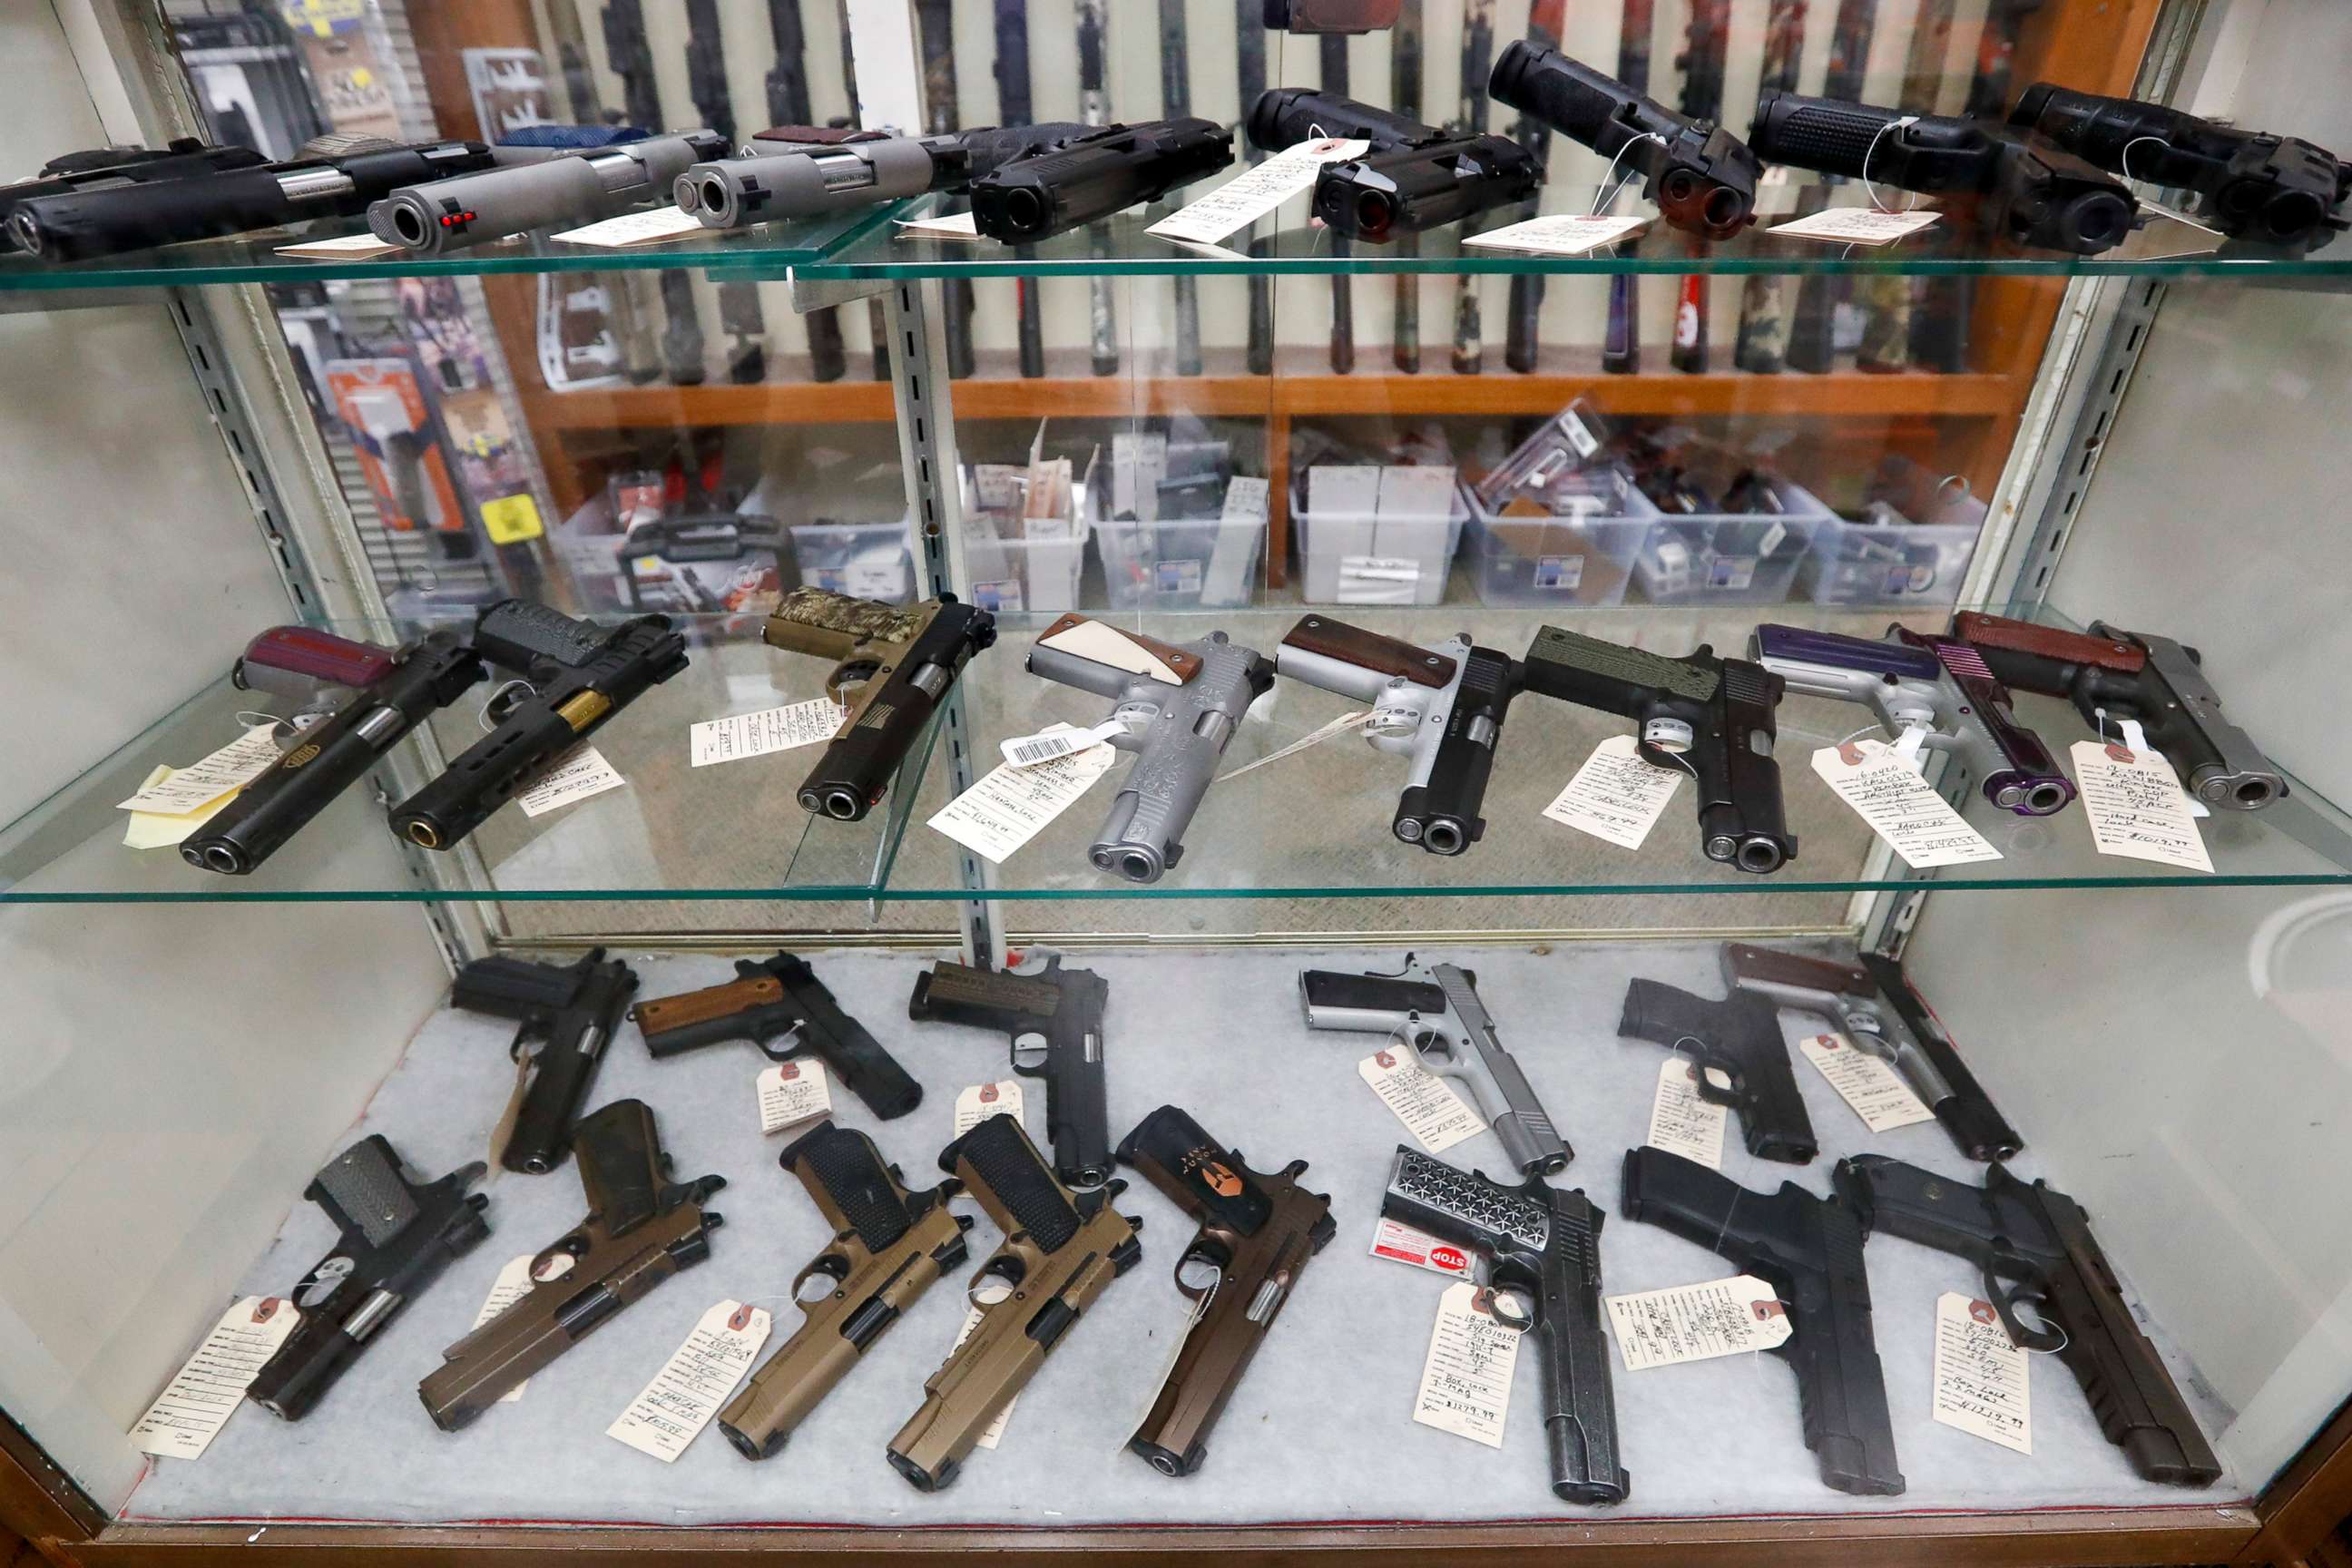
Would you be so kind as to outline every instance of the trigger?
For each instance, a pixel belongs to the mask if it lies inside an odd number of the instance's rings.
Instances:
[[[828,697],[843,706],[840,691],[845,686],[861,685],[871,679],[880,668],[880,659],[871,657],[860,657],[846,660],[835,667],[827,679],[825,689]]]
[[[789,1060],[802,1047],[801,1036],[806,1026],[804,1020],[795,1022],[774,1039],[759,1042],[760,1047],[772,1061],[780,1063]]]
[[[2048,1299],[2029,1279],[2009,1284],[1990,1267],[1984,1275],[1988,1296],[2011,1340],[2021,1349],[2044,1352],[2059,1351],[2068,1342],[2066,1334],[2046,1324],[2043,1310]],[[2014,1309],[2021,1303],[2029,1304],[2039,1326],[2029,1327]]]

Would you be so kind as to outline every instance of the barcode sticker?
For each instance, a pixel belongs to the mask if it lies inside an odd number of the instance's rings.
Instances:
[[[761,1134],[771,1134],[828,1113],[831,1109],[829,1084],[824,1066],[819,1060],[793,1060],[772,1064],[757,1075],[756,1089]]]
[[[1502,1445],[1521,1331],[1495,1318],[1492,1290],[1464,1280],[1448,1287],[1442,1297],[1416,1397],[1413,1420],[1498,1449]]]
[[[1062,726],[1031,735],[1006,739],[1001,742],[1001,750],[1007,765],[1025,769],[1071,755],[1106,742],[1125,730],[1124,724],[1115,720],[1102,722],[1090,730],[1078,730]]]
[[[236,1408],[255,1377],[295,1328],[300,1316],[290,1301],[277,1298],[246,1297],[236,1302],[223,1315],[129,1433],[138,1451],[154,1456],[190,1459],[200,1458]]]
[[[726,1299],[706,1312],[682,1344],[607,1430],[607,1436],[667,1463],[674,1462],[716,1415],[748,1370],[771,1332],[772,1321],[769,1311]]]
[[[929,819],[929,826],[994,864],[1000,864],[1042,831],[1115,764],[1118,754],[1108,746],[1096,746],[1071,756],[1025,768],[999,765]]]
[[[1754,1276],[1738,1277],[1605,1299],[1612,1331],[1627,1372],[1771,1349],[1789,1340],[1793,1328],[1773,1287]]]

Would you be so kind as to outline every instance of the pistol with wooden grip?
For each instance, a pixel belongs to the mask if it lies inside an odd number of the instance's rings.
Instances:
[[[1980,653],[1992,673],[2013,689],[2067,699],[2104,739],[2116,740],[2120,721],[2137,721],[2148,743],[2169,762],[2188,793],[2210,808],[2260,810],[2288,793],[2287,780],[2244,731],[2226,719],[2221,697],[2204,674],[2199,650],[2161,636],[2126,631],[2095,620],[2084,635],[1979,613],[1956,615],[1951,633]]]
[[[1602,1285],[1598,1240],[1605,1216],[1580,1190],[1559,1190],[1536,1174],[1517,1187],[1496,1183],[1481,1172],[1466,1172],[1408,1146],[1399,1145],[1382,1201],[1381,1215],[1486,1256],[1498,1315],[1535,1338],[1542,1367],[1544,1418],[1553,1493],[1563,1500],[1592,1505],[1620,1503],[1631,1490],[1618,1436],[1601,1302]]]
[[[1040,637],[1027,658],[1029,672],[1112,700],[1112,718],[1125,726],[1108,743],[1135,758],[1087,854],[1097,869],[1139,883],[1154,883],[1180,860],[1186,828],[1214,778],[1220,761],[1251,703],[1271,688],[1276,670],[1274,662],[1216,630],[1183,645],[1169,645],[1075,615],[1065,615]]]
[[[435,631],[394,653],[307,628],[278,626],[254,640],[232,674],[240,688],[286,693],[310,688],[348,689],[352,694],[325,722],[302,731],[280,758],[184,842],[180,851],[190,865],[227,876],[251,873],[433,714],[455,702],[485,674],[482,658],[454,631]]]
[[[912,1111],[922,1100],[921,1087],[859,1022],[847,1015],[805,961],[782,952],[764,961],[738,960],[736,980],[693,992],[638,1003],[628,1015],[639,1026],[651,1056],[657,1060],[726,1041],[750,1040],[775,1063],[812,1053],[879,1118],[889,1121]]]
[[[717,1415],[719,1427],[734,1447],[751,1459],[769,1458],[873,1345],[947,1270],[966,1262],[969,1219],[948,1207],[961,1187],[952,1178],[923,1192],[911,1192],[866,1133],[835,1127],[828,1119],[785,1148],[779,1163],[800,1180],[835,1234],[825,1248],[797,1276],[791,1289],[805,1317],[800,1328],[760,1366]]]
[[[1328,1197],[1299,1185],[1307,1163],[1295,1160],[1274,1174],[1252,1171],[1238,1152],[1224,1150],[1179,1107],[1166,1104],[1145,1118],[1122,1142],[1117,1154],[1200,1226],[1174,1268],[1175,1285],[1195,1308],[1176,1360],[1127,1447],[1166,1476],[1194,1474],[1205,1458],[1207,1438],[1309,1261],[1336,1234]]]
[[[468,1191],[487,1172],[478,1161],[427,1184],[411,1182],[389,1142],[373,1134],[343,1152],[320,1171],[303,1195],[321,1208],[341,1234],[333,1250],[305,1274],[303,1285],[289,1294],[301,1313],[296,1328],[255,1375],[247,1397],[284,1419],[298,1420],[310,1412],[376,1334],[454,1261],[488,1238],[487,1195]]]
[[[1643,1039],[1691,1058],[1699,1068],[1694,1086],[1702,1100],[1737,1110],[1748,1152],[1761,1158],[1804,1164],[1816,1155],[1818,1145],[1781,1032],[1776,1004],[1766,996],[1734,984],[1722,1001],[1712,1001],[1654,980],[1636,978],[1630,982],[1617,1031],[1621,1037]]]
[[[843,722],[801,785],[797,800],[805,811],[843,820],[860,821],[879,800],[958,676],[973,656],[994,644],[994,616],[945,595],[908,606],[882,605],[811,586],[786,593],[766,622],[761,639],[770,647],[837,660],[826,682],[826,694],[845,708]]]
[[[1017,1075],[1045,1079],[1048,1129],[1056,1176],[1073,1187],[1095,1187],[1108,1179],[1114,1170],[1108,1131],[1104,1041],[1108,984],[1093,972],[1065,969],[1060,955],[1053,955],[1039,974],[994,972],[944,960],[918,977],[909,1003],[909,1017],[1003,1030],[1009,1036],[1011,1065]]]
[[[604,948],[595,948],[571,965],[545,964],[502,955],[471,962],[459,971],[452,988],[451,1005],[516,1021],[520,1026],[509,1052],[518,1064],[529,1061],[529,1076],[500,1161],[505,1169],[540,1174],[554,1168],[575,1140],[574,1123],[639,979],[622,960],[605,960]]]
[[[1486,825],[1481,810],[1506,716],[1520,684],[1517,663],[1499,651],[1474,646],[1466,632],[1425,648],[1314,614],[1302,617],[1276,648],[1278,673],[1374,708],[1364,735],[1373,749],[1409,758],[1408,774],[1391,825],[1396,838],[1437,855],[1458,855],[1481,837]]]
[[[435,1423],[446,1430],[458,1430],[664,1279],[709,1258],[710,1233],[722,1226],[722,1216],[703,1207],[705,1200],[726,1184],[717,1174],[673,1183],[652,1111],[641,1100],[610,1102],[580,1122],[572,1141],[590,1212],[583,1222],[534,1257],[528,1270],[534,1285],[520,1300],[445,1350],[443,1366],[422,1381],[419,1394]]]
[[[425,848],[448,850],[631,702],[688,668],[686,641],[662,615],[636,617],[609,629],[526,600],[509,599],[488,607],[478,616],[472,645],[485,659],[519,676],[490,700],[488,717],[495,728],[448,765],[444,773],[394,809],[394,830]]]
[[[1716,658],[1707,645],[1681,658],[1638,650],[1549,626],[1539,628],[1519,669],[1527,690],[1632,719],[1641,724],[1638,756],[1654,765],[1688,773],[1695,778],[1703,851],[1708,858],[1756,874],[1770,873],[1797,857],[1798,843],[1786,827],[1779,769],[1773,756],[1782,679],[1748,660]]]
[[[982,1314],[978,1324],[925,1384],[925,1402],[887,1446],[888,1461],[919,1490],[934,1491],[950,1484],[988,1426],[1029,1382],[1061,1339],[1113,1281],[1140,1259],[1139,1220],[1118,1213],[1111,1205],[1125,1183],[1116,1181],[1082,1195],[1058,1183],[1016,1120],[1001,1113],[981,1122],[941,1152],[940,1166],[959,1178],[1004,1237],[997,1250],[968,1283],[968,1298]]]
[[[1769,1352],[1789,1363],[1797,1378],[1803,1441],[1815,1453],[1824,1485],[1854,1495],[1898,1496],[1906,1487],[1897,1463],[1863,1253],[1864,1226],[1845,1200],[1817,1196],[1788,1182],[1771,1194],[1754,1192],[1689,1159],[1653,1146],[1628,1151],[1623,1168],[1621,1211],[1630,1219],[1653,1224],[1713,1252],[1772,1287],[1790,1321],[1792,1335]]]
[[[2040,737],[2015,718],[2008,690],[1969,645],[1957,638],[1918,635],[1895,626],[1883,641],[1782,625],[1764,624],[1750,633],[1749,657],[1799,694],[1852,702],[1870,709],[1891,741],[1910,728],[1922,731],[1924,749],[1947,754],[1989,803],[2023,816],[2048,816],[2063,808],[2077,793]]]
[[[2140,1329],[2081,1205],[2041,1180],[2029,1184],[1994,1163],[1981,1189],[1882,1155],[1862,1155],[1841,1162],[1835,1173],[1838,1189],[1859,1213],[1864,1231],[1881,1231],[1968,1259],[1981,1270],[1983,1292],[2014,1342],[2026,1350],[2056,1353],[2074,1373],[2107,1440],[2122,1448],[2136,1472],[2147,1480],[2190,1487],[2206,1487],[2221,1476],[2221,1466],[2156,1350]]]
[[[2021,1147],[2021,1138],[1999,1111],[1919,998],[1896,961],[1868,953],[1860,965],[1735,942],[1726,944],[1721,954],[1727,980],[1735,990],[1761,995],[1780,1008],[1826,1019],[1843,1032],[1856,1048],[1885,1060],[1934,1113],[1963,1152],[1979,1161],[2007,1159]]]
[[[1422,964],[1410,952],[1401,974],[1307,971],[1300,977],[1306,1021],[1310,1028],[1375,1033],[1404,1037],[1430,1073],[1461,1084],[1518,1170],[1531,1175],[1558,1172],[1574,1158],[1517,1064],[1504,1047],[1475,988],[1476,973],[1448,963]]]

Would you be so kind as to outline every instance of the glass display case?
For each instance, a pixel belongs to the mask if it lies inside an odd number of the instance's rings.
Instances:
[[[2308,0],[1713,0],[1570,5],[1471,0],[81,0],[0,23],[26,186],[0,187],[0,444],[18,481],[0,847],[0,1563],[601,1553],[1056,1556],[1587,1553],[1665,1562],[2323,1563],[2352,1505],[2343,1146],[2352,1118],[2352,759],[2330,720],[2352,560],[2329,520],[2347,328],[2346,17]],[[2210,142],[2240,179],[2316,183],[2319,215],[2222,200],[2189,154]],[[1843,154],[1776,126],[1816,100],[1886,106]],[[2139,101],[2129,134],[2078,135],[2037,83]],[[405,146],[489,184],[392,182],[366,163]],[[702,178],[791,205],[774,221],[721,227]],[[1598,121],[1528,84],[1548,69],[1618,105]],[[1692,200],[1675,171],[1713,170],[1753,222]]]

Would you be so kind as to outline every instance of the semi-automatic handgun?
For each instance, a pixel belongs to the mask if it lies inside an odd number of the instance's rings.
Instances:
[[[638,616],[609,629],[528,601],[511,598],[488,607],[478,616],[472,645],[484,658],[517,676],[490,701],[488,717],[494,727],[436,778],[393,809],[394,831],[427,849],[448,850],[541,776],[551,764],[654,686],[667,681],[688,667],[685,639],[664,616]]]
[[[509,1170],[537,1174],[553,1169],[576,1139],[574,1123],[639,980],[628,965],[595,948],[571,965],[544,964],[501,955],[473,961],[459,971],[452,989],[452,1006],[518,1021],[520,1026],[509,1052],[518,1064],[528,1062],[529,1076],[499,1163]]]
[[[251,644],[237,667],[237,684],[278,689],[276,677],[285,674],[352,689],[352,694],[328,721],[300,734],[278,760],[182,844],[181,853],[190,865],[225,875],[245,875],[257,868],[432,714],[456,702],[485,673],[481,657],[454,632],[436,631],[404,647],[380,665],[383,650],[307,628],[280,627]]]
[[[1897,1463],[1863,1256],[1864,1225],[1844,1200],[1817,1196],[1786,1182],[1772,1194],[1756,1193],[1689,1159],[1653,1146],[1628,1151],[1623,1170],[1621,1210],[1627,1218],[1655,1225],[1718,1255],[1773,1288],[1794,1331],[1770,1352],[1787,1361],[1798,1379],[1803,1441],[1816,1454],[1824,1485],[1855,1495],[1899,1495],[1906,1487]]]
[[[1138,883],[1155,883],[1181,858],[1185,830],[1213,780],[1220,760],[1251,703],[1272,686],[1276,667],[1255,650],[1232,642],[1222,630],[1181,645],[1169,645],[1076,615],[1064,615],[1042,634],[1027,657],[1029,672],[1112,700],[1112,717],[1125,727],[1108,743],[1135,758],[1087,854],[1097,868]]]
[[[326,139],[307,155],[278,163],[166,158],[109,172],[135,176],[120,180],[78,176],[71,189],[23,197],[10,204],[6,217],[10,237],[18,247],[50,261],[80,260],[173,243],[234,235],[323,217],[356,216],[397,187],[491,169],[506,155],[478,142],[446,141],[407,145],[363,137]]]
[[[1104,1047],[1108,983],[1090,971],[1066,969],[1059,954],[1049,956],[1042,972],[1032,974],[995,972],[943,960],[918,977],[909,1003],[909,1017],[1003,1030],[1009,1036],[1011,1065],[1017,1075],[1045,1079],[1049,1138],[1058,1179],[1074,1187],[1095,1187],[1108,1179],[1113,1170],[1108,1116]]]
[[[835,1233],[829,1244],[794,1279],[791,1291],[805,1316],[800,1328],[760,1366],[717,1415],[719,1428],[739,1451],[753,1460],[771,1457],[882,1335],[947,1271],[966,1262],[969,1219],[948,1207],[961,1187],[952,1177],[923,1192],[910,1192],[866,1134],[835,1126],[828,1119],[797,1140],[782,1152],[781,1165],[799,1179]]]
[[[1232,163],[1232,132],[1224,126],[1195,116],[1141,123],[1102,126],[1005,163],[971,183],[972,212],[978,233],[1007,243],[1030,244],[1111,216],[1223,169]]]
[[[1956,615],[1952,634],[1978,649],[1993,673],[2014,689],[2070,699],[2082,719],[2107,740],[2120,739],[2116,727],[2125,719],[2140,723],[2148,743],[2169,762],[2188,793],[2211,808],[2258,810],[2289,793],[2287,780],[2245,731],[2227,719],[2220,696],[2203,672],[2200,651],[2159,635],[2128,632],[2095,620],[2084,635],[1979,613]]]
[[[1637,755],[1653,765],[1689,773],[1697,785],[1696,812],[1706,857],[1759,874],[1773,872],[1797,856],[1797,840],[1785,826],[1779,767],[1772,754],[1777,736],[1776,709],[1785,688],[1780,678],[1748,660],[1716,658],[1706,644],[1685,658],[1668,658],[1548,626],[1539,628],[1519,668],[1525,688],[1539,694],[1633,719],[1641,726]]]
[[[1507,1053],[1475,989],[1476,973],[1448,963],[1423,964],[1409,952],[1402,970],[1392,975],[1306,970],[1300,979],[1306,1021],[1310,1028],[1392,1035],[1407,1039],[1429,1072],[1462,1084],[1480,1115],[1489,1123],[1515,1166],[1526,1174],[1539,1175],[1563,1169],[1573,1157],[1516,1060]]]
[[[1545,122],[1559,132],[1645,178],[1644,195],[1671,226],[1720,240],[1751,222],[1762,165],[1758,154],[1719,124],[1685,116],[1583,63],[1538,43],[1513,41],[1495,63],[1488,88],[1494,99]]]
[[[2103,169],[2164,187],[2190,190],[2200,197],[2195,216],[2226,234],[2298,250],[2348,225],[2339,210],[2352,192],[2352,165],[2309,142],[2237,129],[2175,109],[2123,98],[2104,97],[2037,82],[2026,89],[2009,116],[2011,127],[2034,132]]]
[[[528,1269],[533,1287],[509,1308],[444,1351],[444,1365],[422,1381],[419,1395],[436,1426],[457,1431],[664,1279],[709,1258],[710,1235],[724,1222],[703,1203],[726,1184],[717,1174],[673,1183],[652,1110],[640,1100],[611,1101],[581,1121],[572,1141],[590,1212],[583,1222],[534,1257]]]
[[[1965,198],[1979,228],[2021,246],[2087,255],[2102,254],[2127,237],[2139,219],[2139,205],[2126,187],[2087,161],[2052,143],[1999,125],[1775,90],[1760,95],[1748,140],[1758,153],[1771,162],[1926,195]]]
[[[49,159],[34,176],[0,184],[0,239],[13,247],[15,237],[5,230],[5,220],[25,201],[88,190],[122,186],[152,185],[261,167],[270,163],[266,154],[251,148],[231,145],[209,145],[194,137],[173,138],[164,147],[111,146],[81,150]]]
[[[1482,837],[1486,824],[1480,811],[1509,705],[1521,686],[1517,664],[1506,654],[1474,645],[1466,632],[1430,647],[1420,647],[1317,615],[1303,616],[1276,648],[1278,673],[1374,708],[1364,735],[1373,749],[1410,758],[1408,773],[1391,825],[1396,838],[1438,855],[1458,855]]]
[[[365,1346],[452,1262],[475,1248],[490,1232],[482,1215],[488,1198],[468,1191],[487,1172],[483,1163],[472,1163],[433,1183],[410,1182],[397,1153],[382,1135],[370,1135],[330,1161],[304,1191],[341,1233],[336,1245],[289,1295],[301,1313],[298,1326],[257,1372],[247,1397],[284,1419],[299,1420],[319,1402]]]
[[[736,156],[697,163],[677,177],[673,193],[677,205],[709,228],[726,228],[862,209],[880,203],[929,193],[959,191],[999,166],[1087,133],[1089,129],[1077,121],[1031,126],[979,129],[920,137],[866,134],[795,145],[766,133]]]
[[[1661,982],[1637,977],[1630,982],[1618,1030],[1621,1037],[1643,1039],[1690,1058],[1700,1069],[1694,1085],[1701,1099],[1737,1110],[1747,1148],[1756,1157],[1798,1163],[1811,1162],[1819,1149],[1781,1032],[1776,1003],[1767,995],[1734,984],[1722,1001],[1710,1001]]]
[[[1721,955],[1727,982],[1737,991],[1756,993],[1784,1009],[1826,1019],[1842,1030],[1856,1048],[1885,1060],[1937,1116],[1961,1151],[1979,1162],[2007,1159],[2021,1148],[2021,1138],[1995,1107],[1917,994],[1896,960],[1866,953],[1861,965],[1735,942],[1726,944]]]
[[[1140,1220],[1120,1214],[1111,1205],[1126,1184],[1115,1181],[1085,1194],[1073,1194],[1057,1182],[1016,1120],[1001,1113],[981,1122],[941,1152],[940,1167],[959,1178],[1003,1234],[1003,1243],[968,1284],[968,1299],[982,1313],[978,1324],[925,1384],[925,1402],[887,1446],[888,1462],[919,1490],[935,1491],[950,1483],[985,1428],[1041,1368],[1046,1357],[1112,1281],[1140,1259]]]
[[[2147,1480],[2200,1488],[2219,1479],[2221,1468],[2157,1352],[2140,1329],[2080,1205],[2041,1180],[2029,1184],[1995,1163],[1982,1189],[1882,1155],[1862,1155],[1840,1162],[1836,1185],[1859,1212],[1864,1232],[1881,1231],[1968,1259],[1981,1270],[1983,1293],[2016,1344],[2030,1351],[2053,1352],[2074,1372],[2107,1440],[2122,1448],[2136,1472]]]
[[[2021,816],[2043,816],[2063,809],[2077,792],[2039,736],[2016,720],[2009,692],[1969,645],[1955,637],[1923,637],[1897,626],[1879,641],[1784,625],[1763,624],[1750,635],[1749,658],[1783,680],[1789,692],[1850,702],[1869,708],[1891,740],[1912,727],[1923,731],[1925,750],[1945,753],[1988,802]]]
[[[799,789],[797,799],[804,811],[848,821],[861,820],[880,798],[954,681],[973,656],[993,645],[997,632],[993,615],[945,595],[907,606],[890,605],[813,587],[800,587],[784,594],[763,628],[762,640],[770,647],[837,661],[825,684],[826,695],[845,708],[844,721]]]
[[[1260,96],[1245,122],[1249,142],[1258,151],[1272,153],[1319,137],[1367,141],[1370,149],[1358,158],[1326,163],[1318,174],[1312,201],[1313,214],[1335,232],[1377,244],[1527,199],[1541,183],[1542,173],[1534,155],[1511,138],[1491,133],[1458,134],[1335,94],[1299,89],[1274,89]]]
[[[782,951],[768,960],[736,962],[737,980],[688,993],[637,1003],[627,1016],[641,1027],[651,1057],[657,1060],[724,1041],[749,1040],[772,1061],[783,1062],[805,1052],[814,1054],[881,1120],[896,1119],[914,1110],[922,1099],[922,1089],[863,1025],[842,1010],[832,994],[804,960]]]
[[[1207,1438],[1309,1261],[1336,1234],[1328,1197],[1300,1185],[1307,1163],[1296,1160],[1272,1174],[1251,1170],[1238,1152],[1223,1149],[1181,1108],[1166,1104],[1147,1116],[1120,1144],[1117,1158],[1135,1169],[1200,1226],[1173,1269],[1177,1288],[1195,1307],[1181,1347],[1151,1405],[1127,1445],[1165,1476],[1194,1474],[1205,1458]]]
[[[1486,1256],[1498,1314],[1535,1337],[1541,1364],[1543,1409],[1553,1493],[1563,1500],[1591,1505],[1620,1503],[1631,1490],[1618,1437],[1601,1296],[1602,1281],[1598,1242],[1605,1215],[1577,1189],[1559,1190],[1536,1174],[1517,1187],[1495,1182],[1481,1172],[1467,1172],[1401,1144],[1382,1198],[1382,1215]]]
[[[677,177],[696,163],[721,156],[727,150],[724,140],[712,132],[698,131],[679,134],[650,136],[559,153],[479,172],[404,184],[367,207],[369,227],[380,238],[423,257],[495,242],[538,227],[597,221],[672,192]]]

